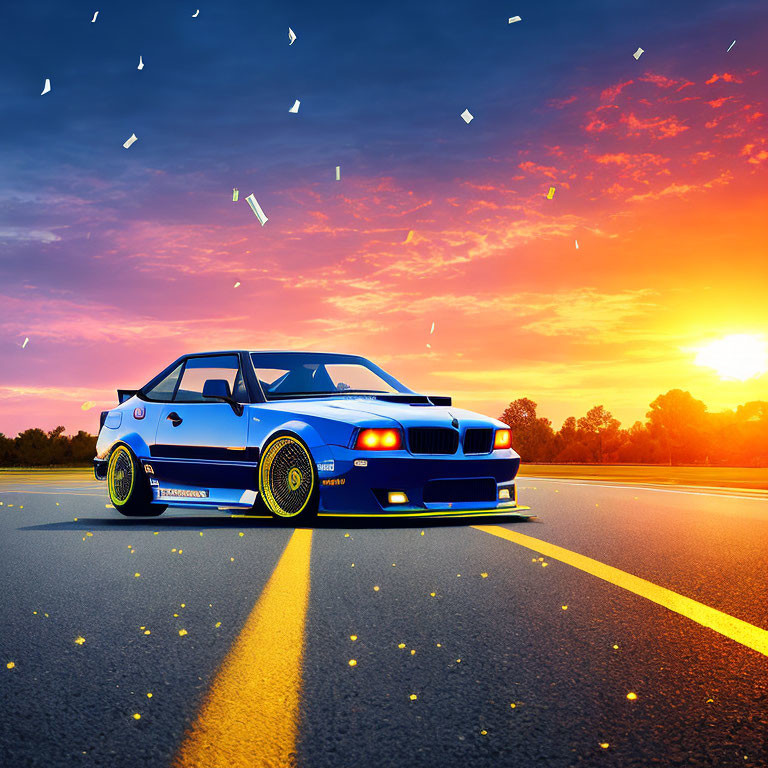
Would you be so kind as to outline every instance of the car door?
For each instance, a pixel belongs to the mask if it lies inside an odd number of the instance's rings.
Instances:
[[[247,447],[248,427],[247,410],[237,412],[230,403],[205,399],[202,394],[205,382],[210,379],[225,380],[235,395],[243,391],[238,354],[195,356],[187,358],[172,400],[162,406],[154,444],[150,447],[155,475],[160,484],[159,496],[170,500],[175,496],[194,502],[224,502],[238,499],[244,490],[255,489],[255,457]],[[214,493],[214,489],[223,489],[231,493]],[[199,493],[185,493],[191,490]]]

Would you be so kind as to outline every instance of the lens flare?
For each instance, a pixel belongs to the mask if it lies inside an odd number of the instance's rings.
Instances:
[[[711,342],[705,346],[698,348],[696,356],[694,361],[696,365],[713,369],[721,379],[743,381],[761,376],[768,371],[768,344],[763,336],[746,334],[733,334]]]

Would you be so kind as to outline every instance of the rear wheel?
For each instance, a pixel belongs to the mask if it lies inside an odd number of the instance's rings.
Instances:
[[[152,497],[151,488],[137,459],[131,450],[125,445],[118,445],[111,453],[107,468],[107,484],[110,500],[117,511],[126,516],[158,516],[165,511],[166,506],[150,504]]]
[[[259,467],[259,496],[267,510],[278,517],[287,518],[305,518],[317,511],[317,480],[313,459],[308,449],[302,441],[291,435],[281,435],[272,439],[264,448]]]

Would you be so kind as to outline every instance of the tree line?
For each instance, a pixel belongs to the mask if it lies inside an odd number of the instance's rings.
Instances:
[[[768,402],[760,401],[749,402],[734,409],[710,414],[705,404],[686,391],[674,389],[659,396],[650,404],[645,423],[637,420],[629,429],[622,429],[619,421],[600,404],[592,408],[582,418],[568,417],[558,431],[554,430],[550,420],[536,415],[537,404],[528,398],[521,398],[510,403],[499,419],[512,427],[513,445],[525,462],[582,463],[697,464],[760,467],[768,466]]]
[[[710,413],[704,403],[685,391],[674,389],[656,398],[650,405],[644,422],[638,421],[626,430],[601,404],[591,408],[583,417],[568,417],[556,432],[550,420],[536,415],[537,404],[528,397],[512,401],[499,418],[512,428],[513,445],[525,462],[582,463],[701,464],[735,466],[768,466],[768,402],[754,401],[723,412]],[[48,433],[38,428],[26,430],[13,439],[0,434],[0,466],[39,466],[89,464],[95,455],[96,437],[82,430],[73,436],[64,436],[65,428],[61,425]]]
[[[96,437],[82,430],[73,436],[64,436],[65,426],[59,426],[48,432],[38,428],[27,429],[11,439],[0,433],[0,466],[30,466],[75,465],[89,464],[94,458],[96,451]]]

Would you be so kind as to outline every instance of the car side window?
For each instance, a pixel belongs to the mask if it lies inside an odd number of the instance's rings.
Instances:
[[[165,377],[151,389],[144,392],[144,397],[148,400],[162,402],[172,402],[173,396],[182,368],[183,364],[179,364]]]
[[[192,357],[187,359],[180,383],[174,399],[175,402],[212,402],[211,400],[203,398],[202,393],[205,382],[210,379],[222,379],[228,381],[230,393],[234,394],[236,389],[235,385],[239,372],[239,361],[237,355],[220,355],[218,356]]]

